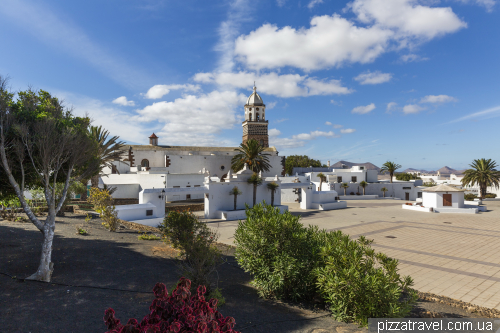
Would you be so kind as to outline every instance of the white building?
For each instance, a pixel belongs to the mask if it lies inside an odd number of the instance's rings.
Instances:
[[[113,196],[119,198],[138,198],[139,192],[144,189],[186,187],[202,187],[204,177],[208,175],[214,179],[225,180],[231,167],[231,160],[238,152],[236,147],[208,147],[159,145],[159,138],[153,133],[149,138],[149,145],[129,145],[125,147],[127,151],[122,161],[116,161],[111,169],[103,170],[108,176],[102,177],[102,182],[108,185],[114,186],[118,188]],[[271,167],[269,171],[263,173],[264,177],[271,177],[284,174],[285,157],[280,156],[275,147],[269,147],[268,124],[265,113],[265,104],[254,86],[254,91],[249,97],[244,107],[245,120],[242,124],[243,130],[243,144],[252,139],[259,141],[266,149]],[[168,201],[196,199],[201,199],[203,195],[170,194],[166,197]]]

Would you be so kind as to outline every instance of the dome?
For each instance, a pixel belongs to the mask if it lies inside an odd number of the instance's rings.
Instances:
[[[256,92],[256,88],[254,85],[253,90],[255,91],[251,94],[247,100],[246,105],[252,105],[259,106],[264,105],[263,101],[259,94]]]

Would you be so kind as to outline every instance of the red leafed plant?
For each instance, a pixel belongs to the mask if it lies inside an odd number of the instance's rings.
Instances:
[[[105,311],[104,321],[108,329],[107,333],[182,333],[186,332],[201,333],[239,333],[233,329],[235,322],[234,318],[230,317],[224,318],[222,314],[217,311],[217,299],[205,300],[206,286],[199,286],[197,289],[197,294],[192,296],[190,291],[191,281],[185,278],[181,278],[176,288],[169,297],[166,286],[162,283],[157,283],[153,289],[155,297],[150,307],[150,312],[140,323],[135,319],[130,319],[126,325],[121,325],[120,320],[115,317],[115,311],[110,308]]]

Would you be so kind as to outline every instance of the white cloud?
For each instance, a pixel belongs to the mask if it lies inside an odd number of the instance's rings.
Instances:
[[[368,71],[369,72],[359,74],[358,76],[353,79],[359,82],[359,83],[363,85],[370,84],[379,84],[383,83],[388,82],[392,79],[392,74],[390,73],[383,73],[379,71],[372,72]]]
[[[144,94],[145,98],[150,99],[158,99],[169,93],[172,90],[178,90],[191,91],[195,92],[199,90],[201,88],[197,85],[187,84],[174,84],[172,85],[156,85],[150,88],[146,94]]]
[[[326,124],[324,125],[328,125],[331,126],[332,124],[332,123],[328,121],[324,123]]]
[[[331,131],[327,132],[321,131],[313,131],[309,133],[303,133],[295,135],[290,138],[285,138],[273,137],[271,144],[279,149],[295,148],[304,146],[307,140],[308,141],[316,139],[320,137],[333,138],[337,138],[341,136]]]
[[[340,128],[344,127],[342,126],[344,125],[335,124],[334,123],[333,128],[337,129]]]
[[[134,101],[128,101],[126,97],[127,96],[122,96],[113,100],[112,103],[124,106],[135,106],[135,105]]]
[[[307,6],[310,9],[312,9],[315,5],[323,3],[323,0],[311,0]]]
[[[255,80],[259,91],[263,91],[267,94],[274,95],[280,97],[291,97],[338,94],[348,94],[354,91],[342,86],[340,80],[319,80],[306,75],[292,74],[288,74],[280,75],[274,72],[262,74],[241,71],[236,73],[225,72],[219,73],[198,73],[193,77],[194,81],[204,83],[215,83],[223,87],[238,88],[248,88]]]
[[[265,24],[248,34],[238,37],[235,43],[235,54],[242,63],[253,69],[278,68],[289,66],[300,68],[307,71],[339,66],[345,63],[366,63],[374,61],[380,55],[388,51],[408,47],[464,28],[468,25],[459,19],[450,7],[430,7],[417,4],[415,0],[355,0],[347,7],[354,12],[363,26],[358,26],[352,21],[346,19],[337,14],[312,17],[309,28],[280,27],[270,24]]]
[[[279,136],[281,133],[282,132],[275,128],[272,129],[271,128],[268,132],[269,136],[272,137]]]
[[[420,5],[414,0],[354,0],[350,6],[361,22],[367,24],[375,24],[382,27],[395,30],[398,38],[426,39],[428,40],[448,33],[452,33],[462,28],[467,27],[467,24],[459,19],[450,7],[431,7]]]
[[[266,106],[267,110],[270,110],[274,108],[277,104],[277,102],[275,101],[273,102],[267,103]]]
[[[118,56],[112,54],[95,42],[79,27],[64,15],[61,18],[53,12],[49,10],[49,6],[44,5],[38,1],[18,0],[1,0],[0,13],[3,14],[2,20],[11,20],[10,25],[12,29],[22,28],[47,45],[56,52],[63,52],[69,54],[77,59],[81,59],[118,83],[125,86],[135,88],[150,80],[143,72],[135,68]]]
[[[277,5],[280,7],[284,6],[287,0],[277,0]]]
[[[350,129],[350,128],[348,129],[341,129],[341,133],[343,134],[347,134],[352,133],[356,131],[355,129]]]
[[[456,119],[449,122],[449,123],[453,123],[476,118],[487,119],[496,117],[500,116],[500,106],[498,106],[470,114]]]
[[[485,7],[488,12],[490,12],[492,11],[494,6],[496,3],[496,1],[494,0],[456,0],[463,3],[468,3],[472,2],[480,6],[481,6]]]
[[[397,107],[397,103],[395,102],[389,102],[391,103],[387,103],[387,106],[386,111],[389,112],[393,110]]]
[[[453,102],[457,101],[457,99],[453,97],[446,95],[430,95],[423,97],[420,102],[421,103],[440,103]]]
[[[360,106],[353,108],[351,112],[353,113],[362,114],[366,114],[370,112],[376,108],[374,103],[371,103],[371,104],[364,106]]]
[[[334,104],[335,105],[341,106],[342,105],[342,101],[338,102],[332,99],[331,101],[330,99],[330,103]]]
[[[329,137],[333,138],[340,137],[331,131],[327,132],[321,131],[313,131],[309,133],[302,133],[297,135],[293,135],[292,137],[293,139],[306,140],[310,140],[315,139],[319,137]]]
[[[421,111],[425,110],[426,108],[416,104],[408,104],[410,105],[405,105],[402,110],[404,114],[413,114],[418,113]]]
[[[252,6],[249,6],[249,0],[233,0],[229,5],[228,16],[226,20],[221,23],[218,30],[219,40],[214,49],[220,53],[220,58],[219,58],[217,71],[231,71],[234,66],[234,42],[236,38],[240,33],[239,32],[242,22],[248,21],[251,19],[250,15],[252,11]]]
[[[280,123],[288,120],[288,118],[280,118],[282,119],[278,119],[274,120],[276,123]]]
[[[416,62],[428,60],[430,59],[426,57],[422,57],[416,54],[408,54],[406,55],[402,55],[400,59],[404,62]]]
[[[159,136],[162,135],[169,138],[169,144],[196,145],[207,145],[220,144],[220,139],[215,138],[215,134],[219,134],[222,130],[232,128],[239,120],[235,112],[247,100],[245,95],[230,91],[212,91],[212,93],[196,95],[187,95],[177,99],[172,102],[163,101],[154,103],[142,109],[137,111],[139,115],[132,119],[136,122],[152,122],[165,124],[159,132]]]

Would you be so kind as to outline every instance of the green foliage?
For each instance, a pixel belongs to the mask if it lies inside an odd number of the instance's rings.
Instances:
[[[376,253],[369,245],[373,242],[367,240],[362,236],[356,241],[339,231],[329,232],[321,231],[321,236],[324,240],[320,255],[323,260],[315,271],[318,287],[321,295],[329,306],[336,320],[357,322],[364,326],[368,325],[368,318],[395,318],[407,316],[417,299],[417,293],[409,287],[413,285],[412,279],[408,276],[402,278],[397,272],[397,260],[389,258],[381,253]]]
[[[260,296],[268,298],[299,300],[309,300],[319,294],[329,306],[336,320],[355,321],[366,326],[368,318],[379,317],[402,317],[408,314],[416,299],[416,292],[410,288],[413,283],[410,277],[401,277],[397,272],[397,261],[373,250],[370,246],[371,242],[362,237],[357,240],[352,240],[340,231],[331,232],[320,230],[315,226],[303,227],[299,216],[295,216],[288,212],[281,214],[279,209],[263,204],[259,204],[251,209],[247,207],[247,221],[240,221],[235,233],[236,257],[240,266],[253,275],[252,285],[256,287]]]
[[[427,187],[432,187],[438,185],[432,180],[428,182],[425,182],[421,185]]]
[[[486,193],[485,196],[485,198],[496,198],[497,196],[497,194],[491,193]]]
[[[365,195],[365,190],[368,185],[369,184],[365,181],[361,181],[359,184],[359,186],[363,188],[363,195]]]
[[[318,259],[318,246],[314,244],[317,227],[305,228],[299,221],[300,217],[287,212],[281,214],[279,209],[266,204],[259,204],[251,209],[247,207],[246,213],[247,217],[246,221],[240,221],[235,233],[236,255],[239,264],[246,272],[250,272],[255,279],[251,282],[257,289],[260,296],[267,298],[289,299],[296,300],[314,297],[315,284],[313,270]]]
[[[497,165],[496,162],[491,159],[486,159],[482,158],[474,160],[472,164],[469,164],[472,168],[465,171],[464,176],[462,179],[462,185],[465,186],[469,185],[471,186],[478,185],[480,188],[479,197],[484,198],[486,194],[486,190],[488,186],[500,187],[500,171],[496,170]]]
[[[88,231],[81,226],[76,228],[77,230],[77,234],[83,235],[84,236],[88,235]]]
[[[247,164],[249,169],[258,174],[261,171],[268,171],[272,167],[269,163],[269,158],[270,154],[264,152],[266,148],[260,145],[257,140],[251,139],[245,144],[240,144],[240,147],[236,149],[239,153],[234,156],[231,161],[231,167],[234,172],[237,172],[243,169],[245,163]]]
[[[253,186],[253,206],[255,206],[256,202],[256,197],[257,187],[261,185],[263,181],[261,177],[256,173],[253,173],[252,176],[247,179],[247,183],[252,184]]]
[[[213,284],[210,277],[222,260],[221,254],[215,245],[218,238],[218,234],[201,221],[190,211],[185,212],[171,211],[165,218],[162,224],[159,225],[161,232],[173,247],[181,250],[181,258],[184,258],[179,263],[179,267],[182,274],[193,281],[193,286],[205,285],[211,292]]]
[[[0,200],[0,214],[2,218],[11,221],[16,221],[16,220],[19,215],[19,211],[21,207],[21,205],[20,201],[17,196],[12,196],[12,195],[2,200]]]
[[[464,196],[464,200],[468,201],[472,201],[477,198],[477,195],[476,195],[472,193],[468,193],[470,194],[465,194]]]
[[[394,162],[388,161],[387,162],[383,164],[382,168],[380,170],[381,173],[385,173],[388,172],[390,176],[390,180],[392,184],[394,172],[402,166]]]
[[[399,173],[397,174],[396,175],[396,180],[403,181],[407,181],[421,179],[421,178],[413,174],[407,173]]]
[[[115,232],[118,226],[119,220],[116,213],[114,204],[111,196],[107,190],[102,190],[98,188],[90,188],[90,196],[88,201],[94,205],[95,209],[100,215],[101,218],[104,222],[101,224],[110,231]]]
[[[275,193],[279,186],[279,184],[278,184],[273,181],[267,184],[267,188],[271,191],[271,206],[274,206],[274,199]]]
[[[140,240],[160,240],[162,239],[158,236],[154,234],[147,234],[145,232],[138,236],[139,241]]]
[[[67,192],[65,199],[61,208],[61,212],[64,212],[66,206],[69,204],[72,197],[79,194],[81,195],[85,190],[86,193],[86,186],[77,181],[71,181],[69,186]],[[32,189],[31,188],[30,192],[33,201],[36,201],[37,203],[41,203],[45,206],[47,206],[46,198],[43,187],[36,187]],[[55,194],[56,202],[58,202],[62,197],[65,183],[60,182],[56,183],[55,190]]]
[[[349,184],[345,182],[341,184],[340,187],[344,189],[344,197],[346,194],[347,189],[349,186]]]
[[[207,296],[207,299],[215,299],[219,302],[217,302],[217,307],[219,307],[223,306],[226,302],[226,300],[224,296],[223,296],[220,288],[217,288],[210,291]]]
[[[320,161],[312,159],[305,155],[291,155],[286,157],[285,164],[285,173],[289,175],[292,175],[293,169],[295,167],[326,167],[326,165],[322,165]]]
[[[242,194],[242,193],[236,185],[235,187],[233,187],[229,193],[229,195],[233,195],[234,197],[234,210],[238,209],[237,208],[237,196]]]

